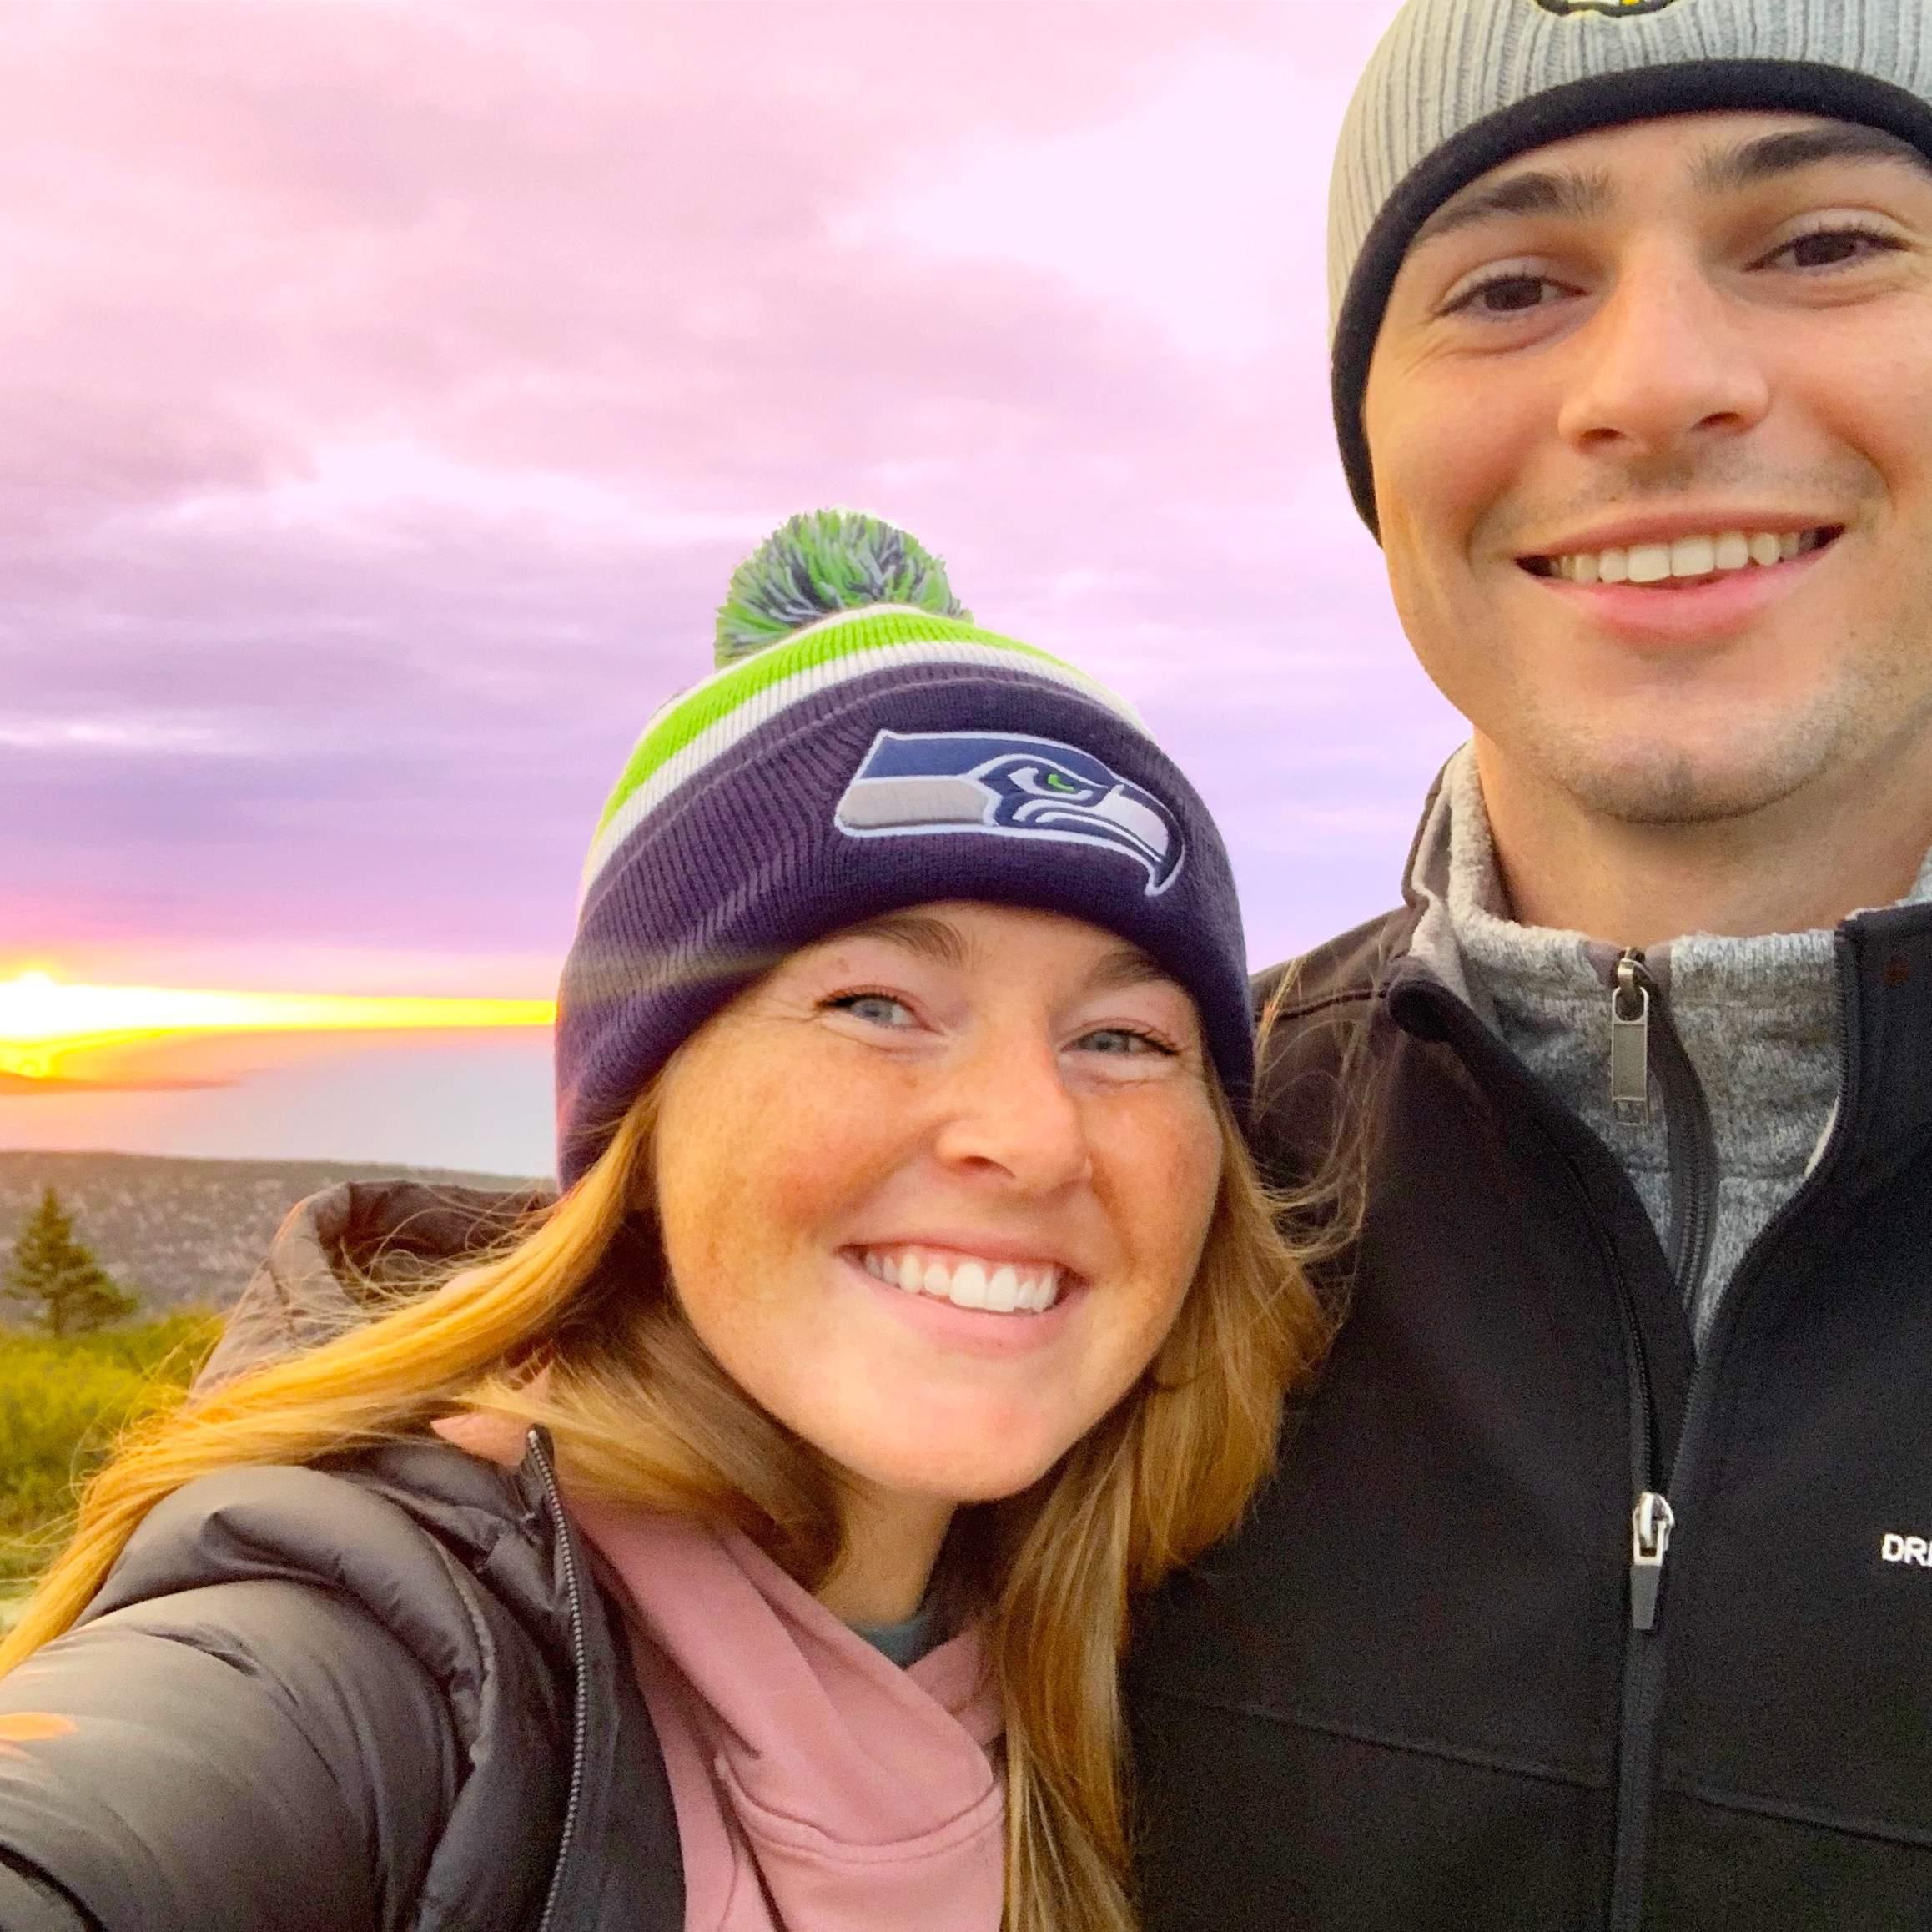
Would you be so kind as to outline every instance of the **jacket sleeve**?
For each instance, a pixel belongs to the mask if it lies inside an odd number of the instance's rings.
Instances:
[[[9,1932],[97,1932],[93,1922],[83,1914],[70,1896],[37,1874],[0,1862],[0,1927]]]
[[[422,1664],[364,1609],[314,1584],[264,1579],[222,1582],[163,1596],[101,1616],[47,1647],[0,1682],[0,1932],[246,1932],[299,1924],[307,1932],[387,1932],[404,1925],[458,1782],[460,1754],[446,1701]]]

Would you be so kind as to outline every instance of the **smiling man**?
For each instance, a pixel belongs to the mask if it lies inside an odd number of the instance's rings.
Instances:
[[[1134,1687],[1152,1929],[1902,1928],[1932,1917],[1932,0],[1411,0],[1369,68],[1344,131],[1333,191],[1336,408],[1345,465],[1420,662],[1472,727],[1426,808],[1400,912],[1340,939],[1278,980],[1262,1132],[1285,1173],[1316,1165],[1341,1126],[1367,1173],[1361,1245],[1334,1361],[1249,1529],[1156,1604],[1139,1641]]]

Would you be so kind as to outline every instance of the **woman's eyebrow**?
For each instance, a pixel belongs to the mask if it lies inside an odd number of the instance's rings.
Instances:
[[[870,938],[896,944],[918,956],[953,969],[963,969],[969,962],[969,946],[957,928],[943,919],[913,911],[885,913],[848,928],[833,937],[837,939]]]
[[[1124,945],[1111,951],[1095,965],[1088,982],[1094,991],[1103,991],[1155,982],[1180,986],[1175,976],[1137,948]]]
[[[917,955],[961,970],[971,963],[971,949],[965,936],[948,921],[915,911],[887,913],[848,928],[836,936],[837,939],[873,938],[898,945]],[[1096,963],[1087,979],[1090,989],[1099,992],[1152,982],[1180,985],[1175,976],[1138,948],[1123,943],[1113,948]]]
[[[1932,158],[1909,143],[1875,128],[1845,123],[1777,132],[1754,139],[1711,148],[1698,161],[1695,175],[1698,186],[1708,193],[1735,192],[1821,163],[1835,160],[1871,160],[1904,164],[1932,174]]]

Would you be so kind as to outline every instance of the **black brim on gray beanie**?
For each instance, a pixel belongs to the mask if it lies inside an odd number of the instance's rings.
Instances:
[[[1932,0],[1410,0],[1373,55],[1346,117],[1331,187],[1329,248],[1334,412],[1344,466],[1358,511],[1378,535],[1372,470],[1361,416],[1368,372],[1391,287],[1413,238],[1431,214],[1482,174],[1522,153],[1616,124],[1682,113],[1729,110],[1804,112],[1878,128],[1932,155]]]

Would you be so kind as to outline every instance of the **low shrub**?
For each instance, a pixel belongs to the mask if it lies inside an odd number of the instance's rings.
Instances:
[[[118,1432],[129,1422],[179,1397],[219,1335],[222,1320],[214,1314],[188,1311],[150,1321],[60,1339],[21,1330],[0,1330],[0,1589],[17,1588],[38,1570],[57,1550],[70,1522],[79,1485],[108,1455]]]

